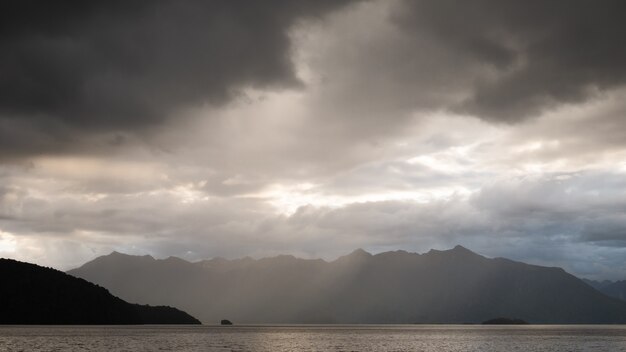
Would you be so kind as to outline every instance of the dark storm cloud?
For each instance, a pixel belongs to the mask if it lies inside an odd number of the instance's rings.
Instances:
[[[626,2],[617,0],[588,1],[582,0],[532,1],[498,0],[461,1],[445,0],[441,1],[405,1],[396,11],[393,19],[404,31],[417,35],[428,35],[467,63],[473,62],[495,69],[495,76],[478,81],[470,97],[460,105],[458,109],[487,119],[513,121],[530,116],[556,104],[581,101],[593,95],[596,91],[622,85],[626,80],[626,46],[622,38],[626,35],[626,22],[622,19],[626,9]]]
[[[87,131],[134,130],[156,124],[176,109],[207,103],[217,106],[229,100],[238,89],[246,86],[275,87],[293,86],[299,84],[292,67],[288,30],[299,20],[319,16],[346,3],[331,1],[274,1],[252,2],[224,1],[23,1],[3,2],[0,7],[0,139],[4,150],[11,147],[20,150],[46,150],[69,142],[63,140],[69,135]],[[6,142],[9,138],[28,141],[20,143]]]

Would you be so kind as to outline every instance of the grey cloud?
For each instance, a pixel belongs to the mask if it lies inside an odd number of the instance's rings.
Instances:
[[[529,236],[538,235],[553,236],[565,242],[585,242],[608,247],[623,247],[626,240],[625,223],[623,213],[626,208],[626,196],[624,180],[621,174],[590,172],[583,173],[554,175],[523,179],[508,183],[502,183],[484,188],[470,200],[477,207],[492,214],[491,224],[505,234],[509,233],[513,236]]]
[[[501,256],[544,265],[564,267],[575,274],[600,277],[621,277],[625,268],[623,258],[626,240],[624,210],[626,206],[626,196],[623,177],[620,173],[602,172],[582,172],[569,174],[556,174],[510,179],[487,184],[468,199],[459,197],[422,204],[408,201],[395,201],[354,204],[338,209],[305,207],[299,210],[288,220],[303,228],[331,229],[340,238],[341,234],[349,234],[365,247],[374,251],[392,250],[400,248],[422,252],[431,248],[448,248],[458,243],[490,256]]]
[[[323,114],[334,129],[344,128],[365,138],[397,133],[406,124],[412,113],[445,110],[478,117],[490,121],[513,123],[537,116],[565,104],[589,101],[608,91],[622,87],[626,81],[626,47],[621,39],[626,33],[626,26],[621,15],[626,9],[623,2],[610,0],[596,2],[582,1],[564,1],[536,2],[487,0],[464,2],[446,1],[407,1],[363,3],[332,15],[321,27],[301,34],[302,58],[319,80],[319,90],[313,94],[313,105],[327,106]]]
[[[350,7],[344,2],[271,2],[251,3],[190,1],[185,3],[164,0],[153,2],[26,2],[1,4],[0,50],[5,53],[0,60],[0,154],[76,153],[102,149],[124,148],[128,135],[158,125],[179,109],[206,104],[220,106],[238,96],[238,90],[251,86],[267,89],[299,86],[292,57],[298,58],[297,64],[310,68],[318,80],[303,90],[306,96],[301,103],[307,111],[303,129],[288,132],[297,135],[296,161],[324,157],[328,152],[317,144],[320,139],[351,154],[355,145],[383,143],[399,134],[412,120],[411,112],[450,109],[489,120],[516,121],[564,103],[582,101],[624,82],[626,51],[620,40],[624,30],[621,19],[622,1],[556,1],[548,3],[529,3],[504,0],[463,3],[445,1],[383,2],[362,2]],[[165,126],[169,128],[188,128],[177,120]],[[320,18],[312,24],[301,25],[306,18]],[[294,36],[289,30],[299,28]]]
[[[396,134],[409,122],[411,112],[440,109],[464,98],[472,83],[481,72],[474,62],[467,62],[451,53],[445,45],[417,31],[407,34],[390,21],[400,2],[374,2],[359,4],[328,17],[324,23],[306,31],[299,38],[300,58],[311,70],[317,84],[311,95],[311,105],[321,110],[320,117],[329,129],[336,131],[347,130],[351,135],[370,140],[384,139],[385,135]]]
[[[420,36],[426,34],[450,50],[450,54],[460,57],[465,61],[493,67],[496,72],[495,77],[479,81],[469,98],[456,108],[486,119],[502,121],[514,121],[536,114],[557,104],[582,101],[594,96],[597,90],[608,89],[623,85],[626,80],[626,47],[621,39],[626,33],[626,27],[621,14],[626,11],[626,5],[623,1],[605,0],[596,2],[584,1],[569,1],[529,2],[510,0],[490,0],[465,2],[447,1],[404,1],[393,19],[398,26],[412,35]]]
[[[524,157],[529,160],[546,161],[567,159],[579,165],[592,165],[603,158],[612,156],[617,160],[622,158],[618,155],[623,153],[626,140],[626,105],[624,101],[625,93],[623,89],[605,95],[603,98],[591,103],[575,107],[566,108],[548,115],[532,124],[522,125],[513,130],[509,139],[512,142],[521,143],[539,140],[554,144],[534,151],[529,151]]]
[[[71,136],[87,132],[137,130],[157,124],[177,109],[205,104],[220,105],[236,95],[237,90],[248,86],[269,87],[293,87],[299,84],[292,67],[289,30],[298,20],[316,17],[344,5],[345,1],[286,1],[252,2],[212,1],[164,1],[96,1],[92,2],[72,1],[49,2],[45,1],[6,2],[0,5],[0,77],[0,138],[3,154],[12,148],[26,153],[48,152],[56,148],[72,148]],[[20,143],[6,143],[16,135],[24,140]]]
[[[328,259],[359,247],[374,251],[402,249],[421,252],[433,248],[446,248],[460,244],[489,256],[502,256],[544,265],[561,266],[576,274],[602,278],[622,278],[624,267],[626,192],[622,175],[608,172],[585,172],[510,179],[486,185],[468,199],[458,196],[426,203],[399,201],[356,203],[338,208],[303,206],[290,216],[278,215],[264,199],[242,198],[216,198],[184,204],[178,196],[166,192],[131,195],[109,195],[103,199],[93,200],[62,194],[47,198],[12,188],[3,188],[0,207],[3,211],[2,230],[22,239],[35,237],[44,244],[55,239],[71,243],[77,241],[100,252],[114,248],[141,253],[148,252],[157,256],[180,255],[192,260],[216,256],[239,257],[250,255],[257,257],[284,253],[313,257],[321,256]]]

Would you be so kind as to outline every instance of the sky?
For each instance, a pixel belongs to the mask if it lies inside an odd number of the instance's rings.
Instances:
[[[333,259],[361,247],[373,253],[398,249],[419,252],[462,245],[483,255],[565,268],[570,273],[591,279],[626,279],[626,41],[626,2],[619,0],[581,1],[446,0],[428,1],[148,1],[25,1],[0,3],[0,255],[66,270],[111,251],[188,259],[256,257],[290,254],[305,258]]]

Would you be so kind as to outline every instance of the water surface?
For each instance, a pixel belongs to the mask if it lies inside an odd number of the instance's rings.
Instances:
[[[287,351],[477,351],[529,351],[626,351],[626,325],[614,326],[539,326],[421,325],[403,325],[291,326],[235,326],[229,327],[209,326],[0,326],[0,351],[270,351],[274,352]]]

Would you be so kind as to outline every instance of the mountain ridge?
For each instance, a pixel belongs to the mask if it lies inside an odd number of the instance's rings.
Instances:
[[[607,297],[560,268],[533,265],[502,258],[487,258],[461,246],[448,250],[432,250],[423,254],[400,251],[371,254],[361,249],[331,261],[316,259],[302,259],[285,255],[268,258],[214,259],[193,263],[182,260],[173,266],[160,259],[151,260],[126,258],[127,264],[121,266],[113,255],[108,261],[99,258],[68,273],[98,282],[122,297],[132,300],[168,302],[191,312],[204,321],[218,321],[226,317],[240,323],[453,323],[480,322],[500,316],[514,316],[533,323],[626,323],[626,303]]]

